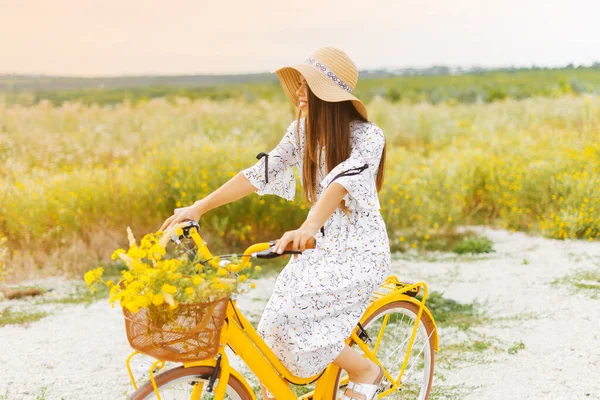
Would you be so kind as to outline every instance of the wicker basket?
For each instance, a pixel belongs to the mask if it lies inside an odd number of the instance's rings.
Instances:
[[[212,358],[218,352],[220,333],[226,314],[228,298],[224,298],[216,301],[192,304],[180,304],[174,310],[168,311],[166,305],[141,309],[135,314],[123,308],[127,336],[131,347],[141,353],[149,355],[157,359],[176,362],[192,361]]]

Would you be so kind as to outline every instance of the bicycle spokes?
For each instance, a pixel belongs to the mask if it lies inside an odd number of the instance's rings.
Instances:
[[[418,312],[418,307],[410,302],[399,301],[383,306],[377,310],[364,326],[365,334],[372,339],[371,343],[359,342],[356,347],[360,347],[373,354],[385,369],[385,376],[379,391],[381,396],[387,399],[415,399],[422,400],[427,397],[433,371],[433,347],[431,343],[431,338],[433,334],[433,326],[422,319],[418,326],[412,347],[406,359],[406,355],[410,344]],[[342,378],[341,383],[346,382]],[[404,366],[405,357],[407,362]]]

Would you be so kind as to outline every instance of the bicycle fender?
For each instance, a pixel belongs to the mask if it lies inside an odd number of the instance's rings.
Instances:
[[[256,400],[256,395],[255,397],[254,391],[251,386],[243,376],[235,369],[229,366],[229,374],[234,377],[243,385],[247,392],[251,394],[252,400]],[[184,367],[201,366],[209,366],[216,367],[216,359],[209,359],[207,360],[196,361],[188,363],[184,363]]]
[[[238,371],[232,368],[230,368],[230,375],[234,376],[244,387],[247,391],[247,392],[251,394],[251,399],[256,400],[256,398],[253,390],[249,383],[246,380]]]

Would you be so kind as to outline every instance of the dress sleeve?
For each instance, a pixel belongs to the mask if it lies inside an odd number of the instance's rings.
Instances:
[[[349,158],[339,164],[329,172],[327,176],[322,180],[321,185],[324,191],[334,181],[342,185],[349,193],[344,197],[345,203],[350,209],[380,209],[380,205],[376,185],[376,178],[385,143],[385,138],[383,132],[379,127],[372,125],[365,131],[356,133],[353,147]]]
[[[292,167],[298,165],[298,149],[295,132],[296,128],[296,121],[293,121],[287,129],[285,134],[279,144],[271,151],[267,154],[261,152],[257,157],[262,156],[257,163],[250,167],[241,171],[251,184],[256,187],[258,195],[273,194],[289,200],[294,200],[296,188],[296,179]]]

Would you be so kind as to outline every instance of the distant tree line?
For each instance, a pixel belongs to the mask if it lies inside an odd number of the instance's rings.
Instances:
[[[600,94],[600,61],[588,66],[570,64],[561,68],[540,67],[522,68],[509,67],[492,69],[475,67],[467,69],[438,66],[427,68],[408,68],[393,70],[369,70],[360,72],[361,78],[355,92],[362,99],[369,101],[377,97],[393,102],[406,102],[410,103],[427,102],[435,104],[446,102],[468,103],[500,101],[507,98],[520,99],[537,96],[548,97],[589,93],[596,95]],[[9,75],[0,75],[0,101],[10,104],[32,105],[46,99],[56,105],[66,102],[81,102],[87,104],[112,104],[128,101],[135,103],[161,97],[172,99],[182,97],[191,99],[204,98],[219,100],[231,98],[242,98],[251,102],[257,99],[276,100],[285,98],[275,74],[228,75],[142,76],[91,78]]]

